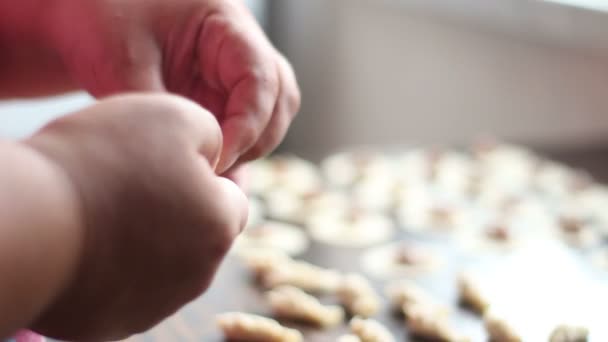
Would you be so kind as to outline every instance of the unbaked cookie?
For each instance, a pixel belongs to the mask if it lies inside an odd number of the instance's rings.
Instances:
[[[280,286],[266,293],[266,297],[272,310],[277,317],[285,318],[311,324],[323,328],[328,328],[333,327],[341,323],[344,318],[344,311],[340,306],[328,305],[323,305],[314,297],[293,286]]]
[[[302,261],[293,260],[287,255],[273,251],[264,251],[262,250],[248,255],[244,258],[244,262],[252,272],[257,280],[266,288],[272,288],[283,285],[288,285],[296,287],[308,292],[323,293],[335,293],[342,282],[342,275],[338,272],[331,269],[327,269]]]
[[[386,327],[379,322],[375,320],[371,319],[364,319],[357,317],[355,317],[351,320],[350,325],[351,331],[358,337],[361,342],[394,342],[395,338]]]
[[[394,233],[394,225],[390,219],[386,215],[372,213],[350,208],[347,212],[323,212],[312,216],[308,221],[307,227],[313,239],[332,245],[348,247],[364,247],[380,243],[386,241],[391,238]]]
[[[416,303],[405,308],[406,324],[409,334],[420,337],[443,342],[468,342],[470,338],[460,335],[450,324],[449,317],[445,311],[438,311],[437,307],[430,305],[426,305],[422,303]]]
[[[460,302],[473,310],[479,314],[483,314],[488,308],[490,304],[488,297],[484,292],[479,284],[478,280],[470,273],[462,272],[458,278],[458,289]]]
[[[393,168],[389,159],[380,153],[364,151],[356,151],[352,152],[342,152],[334,154],[328,157],[321,162],[321,169],[330,187],[342,188],[350,186],[363,179],[376,179],[381,178],[385,179],[393,176]]]
[[[361,275],[352,273],[343,277],[337,292],[340,301],[347,311],[353,315],[360,316],[365,318],[375,315],[379,310],[381,305],[381,301],[379,296],[368,280]]]
[[[575,326],[562,324],[556,327],[552,332],[549,339],[549,342],[587,342],[589,332],[587,328],[580,326]]]
[[[407,315],[411,308],[420,305],[424,307],[432,307],[435,313],[439,313],[443,316],[448,314],[450,311],[448,307],[440,303],[427,291],[412,281],[405,279],[389,282],[385,288],[385,294],[389,300],[393,308]]]
[[[297,330],[285,327],[281,325],[276,321],[272,319],[256,315],[237,312],[224,313],[217,316],[217,323],[227,339],[252,342],[301,342],[303,339],[302,334]]]
[[[412,241],[401,241],[372,248],[367,251],[362,255],[361,260],[362,268],[368,273],[374,276],[382,278],[391,278],[405,276],[414,276],[422,274],[434,272],[444,263],[437,249],[424,244]]]
[[[255,194],[263,195],[268,191],[278,188],[283,189],[298,194],[302,194],[318,190],[322,187],[322,180],[318,169],[316,165],[303,159],[293,156],[277,156],[253,162],[250,168],[250,191]]]
[[[519,334],[511,325],[507,320],[503,318],[498,316],[491,312],[487,312],[484,316],[484,324],[489,337],[491,341],[496,342],[522,342],[522,339]]]
[[[246,256],[251,250],[266,249],[273,249],[284,252],[289,255],[297,255],[302,253],[309,247],[309,240],[305,233],[299,228],[293,225],[276,221],[266,221],[254,227],[250,227],[238,236],[234,243],[232,250],[238,255]]]

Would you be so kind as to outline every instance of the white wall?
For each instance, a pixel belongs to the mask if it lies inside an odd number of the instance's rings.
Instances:
[[[281,0],[275,15],[279,44],[293,62],[300,79],[304,96],[302,112],[288,138],[286,147],[316,158],[334,149],[363,144],[393,145],[414,142],[430,143],[467,141],[482,133],[495,133],[504,138],[546,147],[577,146],[608,142],[608,55],[604,49],[606,41],[593,42],[600,30],[595,24],[601,17],[608,25],[608,16],[549,6],[546,13],[535,1],[532,13],[524,12],[523,1],[506,1],[502,4],[517,3],[501,20],[501,25],[491,25],[493,18],[487,13],[478,21],[452,17],[450,13],[424,10],[423,6],[395,6],[396,1],[346,0]],[[441,1],[430,0],[425,3],[438,7]],[[527,20],[510,21],[520,13]],[[466,0],[481,5],[483,0]],[[474,13],[474,8],[464,8],[468,13]]]

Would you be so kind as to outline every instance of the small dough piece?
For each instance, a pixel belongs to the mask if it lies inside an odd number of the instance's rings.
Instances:
[[[395,185],[396,185],[395,181],[389,177],[382,178],[367,178],[360,181],[352,188],[352,201],[355,206],[362,209],[374,212],[385,212],[393,208],[396,201]]]
[[[283,285],[290,285],[301,289],[307,292],[322,293],[335,293],[340,285],[343,276],[337,271],[320,267],[307,262],[294,260],[285,254],[274,251],[263,250],[247,255],[244,259],[245,263],[262,285],[268,288],[272,288]]]
[[[358,336],[350,334],[346,334],[339,337],[338,338],[336,341],[337,342],[363,342]]]
[[[288,255],[283,252],[277,250],[260,248],[261,249],[253,249],[249,250],[245,253],[238,254],[239,256],[246,266],[254,275],[257,279],[261,280],[276,269],[276,268],[283,267],[283,264],[291,262],[292,260]]]
[[[482,291],[478,282],[471,274],[467,273],[461,273],[458,278],[458,286],[460,302],[470,308],[474,311],[479,314],[483,314],[487,310],[489,306],[489,301],[486,295]]]
[[[362,267],[366,272],[374,276],[382,278],[393,278],[403,276],[414,276],[427,273],[431,273],[439,268],[443,262],[438,250],[428,245],[411,241],[401,241],[376,247],[370,249],[362,255],[361,259]]]
[[[564,242],[573,247],[578,248],[592,248],[601,244],[602,240],[601,233],[594,227],[580,218],[563,216],[559,220],[559,225],[561,232],[561,237],[563,238]]]
[[[301,229],[294,225],[289,224],[276,221],[266,221],[254,227],[249,227],[241,234],[237,238],[234,243],[233,250],[236,254],[246,256],[251,249],[274,249],[284,252],[289,255],[297,255],[303,253],[309,246],[309,240],[305,233]]]
[[[251,342],[301,342],[303,339],[302,334],[297,330],[285,327],[281,325],[276,321],[272,319],[256,315],[237,312],[230,312],[221,314],[217,316],[217,323],[227,339]]]
[[[293,156],[284,155],[265,159],[258,160],[250,164],[250,171],[251,181],[249,190],[252,194],[263,195],[269,191],[277,188],[286,190],[296,194],[301,194],[320,189],[322,185],[320,173],[316,165],[306,160]]]
[[[340,285],[342,276],[337,270],[327,269],[302,261],[291,261],[283,264],[267,274],[262,283],[267,287],[272,288],[281,285],[290,285],[301,289],[308,292],[319,293],[335,293]]]
[[[366,318],[374,315],[379,311],[381,304],[380,298],[368,280],[359,274],[352,273],[344,276],[337,292],[341,302],[350,314]]]
[[[266,297],[275,315],[278,317],[290,319],[312,324],[322,328],[330,328],[340,324],[344,319],[344,310],[339,306],[330,305],[326,306],[320,303],[319,300],[299,289],[291,286],[280,286],[266,293]]]
[[[262,222],[266,214],[266,209],[263,203],[259,198],[255,197],[249,197],[248,204],[248,217],[245,229],[256,226]]]
[[[353,333],[358,337],[361,342],[394,342],[395,338],[386,327],[379,322],[375,320],[371,319],[363,319],[358,317],[354,317],[350,322],[350,327]]]
[[[288,222],[298,223],[298,224],[302,223],[300,219],[303,203],[301,196],[293,191],[281,188],[276,188],[265,192],[263,199],[265,200],[267,208],[267,214],[271,219]]]
[[[393,173],[392,166],[389,159],[380,153],[364,151],[355,151],[353,152],[340,152],[329,156],[321,162],[321,169],[330,186],[340,188],[348,187],[363,179],[368,179],[387,178],[392,177]]]
[[[580,326],[575,326],[562,324],[556,327],[552,332],[549,339],[549,342],[587,342],[589,332],[587,328]]]
[[[385,293],[394,308],[401,310],[407,316],[410,307],[418,305],[422,305],[426,307],[434,307],[436,312],[440,312],[444,315],[448,315],[449,311],[448,307],[438,303],[431,294],[415,283],[409,280],[404,279],[402,280],[397,280],[389,283],[385,289]]]
[[[522,342],[522,339],[519,335],[510,324],[508,321],[490,312],[486,312],[484,315],[484,324],[489,337],[490,341],[495,342]]]
[[[475,211],[463,201],[449,198],[441,198],[437,192],[430,192],[430,190],[423,190],[403,195],[396,210],[396,216],[403,229],[414,232],[423,232],[439,234],[454,234],[477,225],[479,219],[476,211]]]
[[[394,225],[390,218],[385,215],[362,211],[353,208],[341,213],[335,213],[325,212],[311,217],[308,221],[308,229],[313,239],[332,245],[350,247],[364,247],[384,242],[391,238],[394,232]]]
[[[438,341],[445,342],[468,342],[469,338],[459,335],[450,325],[448,316],[444,311],[440,311],[435,307],[431,305],[428,306],[422,303],[418,303],[404,307],[406,317],[406,327],[411,335]]]

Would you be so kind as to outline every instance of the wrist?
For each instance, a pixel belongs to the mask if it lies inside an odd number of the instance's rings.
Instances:
[[[38,204],[38,215],[45,220],[45,225],[40,227],[40,232],[38,244],[43,251],[45,256],[44,271],[37,275],[42,281],[40,285],[45,293],[38,315],[44,313],[72,284],[77,275],[81,262],[86,231],[80,198],[77,190],[64,168],[45,151],[45,141],[37,141],[37,139],[29,139],[20,146],[29,154],[33,164],[31,168],[38,179],[44,182],[44,192],[49,195],[42,196]]]

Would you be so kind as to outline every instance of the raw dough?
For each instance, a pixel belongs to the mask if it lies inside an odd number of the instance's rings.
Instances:
[[[478,282],[478,280],[469,273],[461,273],[458,278],[458,286],[460,302],[464,304],[473,310],[477,313],[482,314],[486,311],[489,306],[489,301],[486,295],[482,291]]]
[[[276,321],[272,319],[256,315],[237,312],[224,313],[217,316],[217,323],[227,339],[251,342],[301,342],[303,338],[300,332],[294,329],[284,327]]]
[[[331,328],[341,323],[344,318],[344,312],[341,307],[332,305],[326,306],[322,304],[314,297],[297,288],[290,286],[280,286],[266,293],[266,297],[275,315],[278,317],[290,319],[312,324],[324,328]]]
[[[322,184],[321,177],[318,168],[312,163],[303,159],[293,156],[278,156],[272,158],[259,160],[251,164],[250,171],[251,174],[250,191],[255,194],[262,195],[271,190],[279,188],[298,194],[302,194],[321,189]]]
[[[419,305],[426,307],[430,307],[434,308],[434,312],[441,313],[441,315],[446,315],[449,313],[449,309],[446,305],[441,304],[427,291],[412,281],[405,279],[389,282],[385,289],[385,293],[394,308],[400,310],[406,315],[411,307]]]
[[[327,212],[311,217],[307,224],[309,232],[313,239],[332,245],[351,247],[364,247],[380,243],[389,240],[394,233],[394,226],[391,220],[387,216],[380,214],[376,214],[355,209],[348,210],[350,211],[339,213],[340,212],[332,213]]]
[[[361,258],[362,268],[371,275],[383,278],[390,278],[402,276],[413,276],[432,272],[436,270],[443,264],[443,260],[436,249],[421,243],[410,241],[402,241],[372,248],[363,254]]]
[[[361,342],[394,342],[395,340],[393,336],[387,328],[379,322],[375,320],[371,319],[363,319],[358,317],[354,317],[350,323],[350,327],[353,333],[358,337]]]
[[[284,254],[265,251],[257,251],[259,252],[250,254],[243,260],[263,286],[267,288],[272,288],[283,285],[290,285],[301,289],[308,292],[327,293],[335,293],[342,282],[342,275],[335,270],[327,269],[302,261],[297,261],[290,258]]]
[[[430,305],[426,305],[422,303],[418,303],[404,307],[406,318],[406,326],[410,335],[426,338],[433,340],[445,342],[462,342],[469,341],[469,339],[458,334],[449,324],[449,317],[445,311],[438,310],[436,306]]]
[[[362,342],[362,341],[358,336],[350,334],[346,334],[339,337],[338,338],[336,341],[337,342]]]
[[[359,274],[352,273],[344,276],[337,291],[338,297],[349,313],[366,318],[374,315],[379,311],[381,303],[380,298],[368,280]]]
[[[249,227],[237,237],[232,248],[234,252],[238,255],[246,256],[251,250],[262,249],[274,249],[285,253],[289,255],[299,255],[308,249],[309,244],[309,240],[305,233],[301,229],[294,225],[289,224],[276,221],[266,221],[254,227]]]
[[[563,325],[558,325],[552,332],[549,339],[549,342],[587,342],[589,332],[587,328],[579,326]]]
[[[492,342],[522,342],[522,339],[519,335],[513,328],[505,319],[495,315],[494,313],[488,312],[484,316],[484,324],[489,337]]]
[[[388,158],[380,153],[361,151],[354,152],[342,152],[331,155],[321,162],[321,169],[331,187],[336,187],[341,188],[350,186],[362,179],[373,179],[393,177],[393,168]]]

